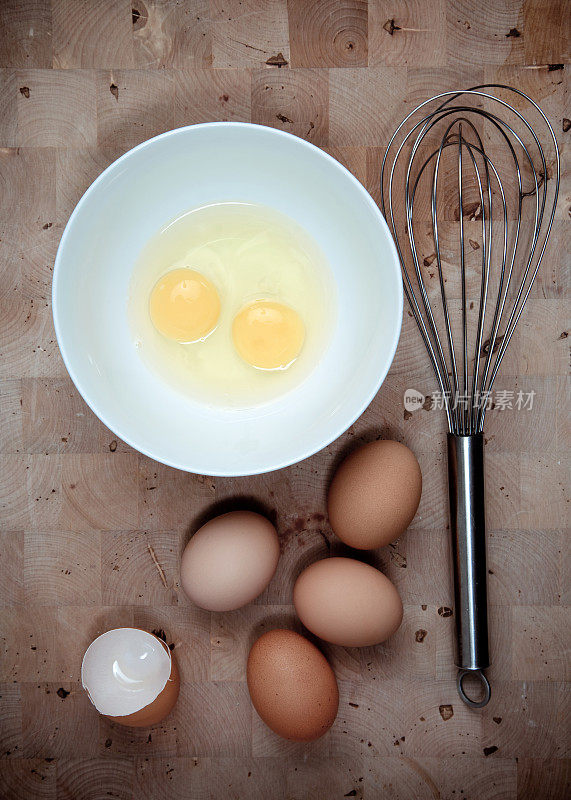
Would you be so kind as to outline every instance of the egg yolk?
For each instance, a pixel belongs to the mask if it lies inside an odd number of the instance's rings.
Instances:
[[[151,319],[156,329],[166,337],[181,343],[191,343],[205,338],[216,326],[220,313],[220,301],[217,291],[211,282],[201,274],[191,269],[182,268],[173,270],[161,277],[152,290],[149,307]]]
[[[266,370],[285,369],[299,356],[305,337],[305,330],[302,320],[295,310],[278,302],[266,300],[258,300],[247,305],[238,313],[233,322],[232,333],[235,347],[242,359],[256,368]]]

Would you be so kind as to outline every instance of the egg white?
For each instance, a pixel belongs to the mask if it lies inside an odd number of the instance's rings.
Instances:
[[[227,202],[204,206],[182,214],[151,237],[134,265],[128,300],[128,314],[134,345],[147,367],[177,390],[208,404],[244,408],[266,402],[292,389],[304,380],[322,356],[332,332],[335,318],[335,286],[323,253],[307,232],[291,219],[273,209],[258,204]],[[166,338],[155,329],[149,316],[149,296],[158,279],[168,271],[186,266],[201,273],[215,285],[221,299],[221,312],[216,328],[202,341],[184,345]],[[298,359],[285,370],[268,371],[255,369],[240,358],[232,342],[232,320],[244,305],[258,299],[270,299],[291,306],[302,318],[306,333],[303,347]]]

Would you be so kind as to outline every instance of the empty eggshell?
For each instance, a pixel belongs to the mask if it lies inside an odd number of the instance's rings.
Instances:
[[[151,633],[135,628],[121,628],[106,632],[93,641],[84,655],[81,672],[83,685],[92,703],[101,714],[120,724],[133,727],[147,727],[157,724],[169,714],[177,701],[180,685],[179,674],[176,662],[166,644]]]
[[[367,444],[351,453],[341,464],[335,474],[328,492],[328,514],[331,526],[336,535],[346,544],[356,549],[372,549],[389,544],[401,535],[413,520],[420,502],[422,487],[422,474],[416,457],[405,445],[395,441],[381,440]]]
[[[294,587],[293,599],[297,614],[305,627],[317,636],[331,643],[347,647],[359,647],[375,645],[384,641],[396,632],[402,620],[403,606],[397,590],[390,580],[377,569],[354,559],[335,557],[321,560],[307,567],[298,578]]]
[[[190,540],[183,553],[181,564],[181,582],[186,595],[199,607],[212,611],[228,611],[240,608],[255,599],[267,587],[275,572],[279,557],[279,542],[275,528],[268,519],[261,515],[250,511],[235,511],[214,518],[201,527]]]
[[[295,741],[312,741],[323,735],[333,725],[338,709],[339,696],[336,678],[329,664],[317,647],[300,635],[290,630],[276,629],[263,634],[252,646],[247,663],[247,683],[253,705],[261,718],[270,729],[284,738]]]

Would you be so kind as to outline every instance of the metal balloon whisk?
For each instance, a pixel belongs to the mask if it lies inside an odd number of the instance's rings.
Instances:
[[[381,165],[381,207],[393,235],[401,262],[405,294],[434,368],[448,422],[448,463],[457,640],[458,692],[470,707],[483,707],[490,699],[490,685],[483,671],[489,666],[484,491],[484,424],[494,382],[543,259],[554,219],[560,180],[560,158],[554,131],[545,114],[529,96],[514,88],[490,83],[466,90],[441,93],[418,105],[401,123],[390,140]],[[482,682],[483,696],[475,700],[468,697],[462,681],[470,673]]]

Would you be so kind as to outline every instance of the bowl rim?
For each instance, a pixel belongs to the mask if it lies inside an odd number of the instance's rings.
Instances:
[[[254,123],[227,121],[215,121],[187,125],[164,132],[142,142],[125,152],[105,168],[88,187],[75,206],[66,224],[59,243],[54,263],[51,298],[53,319],[57,342],[66,369],[75,387],[86,404],[99,420],[116,436],[136,451],[149,458],[170,467],[193,474],[206,474],[216,477],[243,477],[264,474],[289,467],[301,462],[321,451],[337,439],[363,414],[379,391],[393,362],[400,337],[402,326],[404,296],[399,255],[388,225],[377,204],[362,183],[340,162],[321,148],[291,133],[267,126]],[[76,218],[80,214],[99,184],[103,182],[107,175],[115,171],[135,154],[148,148],[158,141],[182,135],[192,130],[212,127],[262,130],[268,135],[280,138],[295,139],[297,144],[323,159],[336,169],[341,171],[350,181],[372,210],[385,234],[392,257],[392,267],[396,273],[398,320],[394,330],[385,367],[379,371],[377,380],[352,415],[316,446],[303,447],[298,457],[274,460],[248,472],[220,469],[205,473],[198,471],[196,466],[170,459],[134,442],[131,436],[123,434],[118,425],[113,424],[88,396],[71,362],[65,346],[59,307],[57,299],[60,267],[67,240]]]

